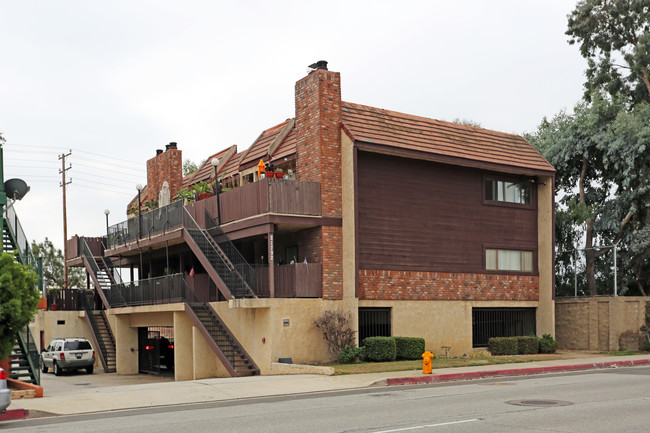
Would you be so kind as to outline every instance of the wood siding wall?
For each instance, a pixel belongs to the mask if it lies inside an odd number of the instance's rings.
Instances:
[[[226,223],[239,220],[253,216],[269,213],[277,213],[281,214],[321,216],[321,199],[320,184],[315,182],[306,182],[286,180],[272,180],[264,179],[259,181],[229,190],[221,193],[219,198],[221,210],[222,223]],[[200,226],[204,227],[204,208],[217,219],[217,200],[215,196],[199,201],[187,208]]]
[[[491,273],[485,270],[485,248],[503,248],[533,250],[534,254],[534,272],[537,272],[537,206],[521,207],[510,205],[485,204],[483,200],[483,178],[488,173],[473,169],[359,151],[358,157],[358,207],[359,263],[360,269],[376,269]],[[538,199],[534,193],[533,204]]]

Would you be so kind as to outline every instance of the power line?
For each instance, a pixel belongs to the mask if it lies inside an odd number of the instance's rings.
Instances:
[[[76,156],[76,159],[87,161],[105,166],[106,166],[107,162],[107,160],[120,160],[119,158],[115,158],[107,157],[102,160],[94,159],[81,156]],[[123,167],[124,169],[136,171],[141,171],[142,169],[141,168],[137,168]]]
[[[138,165],[142,164],[141,163],[123,159],[94,153],[81,150],[75,150],[78,152],[87,154],[97,156],[104,158],[107,158],[114,159],[133,164]]]
[[[109,192],[113,193],[126,195],[133,196],[134,194],[126,192],[127,191],[120,191],[103,188],[99,188],[92,186],[81,184],[75,181],[74,186],[94,190]]]
[[[92,173],[82,172],[84,171],[78,171],[78,173],[100,178],[109,179],[118,182],[122,182],[131,184],[133,182],[129,180],[125,180],[109,176],[103,176]],[[135,175],[134,178],[136,178]]]

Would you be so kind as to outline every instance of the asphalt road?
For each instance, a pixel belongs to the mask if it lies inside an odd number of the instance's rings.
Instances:
[[[324,393],[291,397],[257,399],[128,411],[12,422],[0,424],[0,431],[18,429],[22,431],[55,432],[180,432],[367,432],[611,432],[650,432],[650,367],[633,367],[566,374],[553,374],[514,378],[403,387],[380,387],[348,392]]]

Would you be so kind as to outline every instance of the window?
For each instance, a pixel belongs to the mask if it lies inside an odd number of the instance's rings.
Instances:
[[[473,347],[482,347],[487,346],[488,338],[499,337],[526,336],[536,333],[536,308],[472,308],[473,340]]]
[[[359,307],[359,341],[362,342],[366,337],[385,336],[391,336],[391,308],[369,308]]]
[[[509,250],[505,249],[486,249],[486,270],[493,270],[515,271],[524,272],[533,272],[533,255],[532,251]]]
[[[492,201],[530,205],[531,203],[532,189],[531,184],[523,182],[513,182],[490,179],[486,179],[485,184],[485,201]]]

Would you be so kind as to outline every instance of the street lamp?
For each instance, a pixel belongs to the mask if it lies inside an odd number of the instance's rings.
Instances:
[[[143,189],[143,185],[142,184],[138,184],[137,183],[136,188],[138,191],[138,217],[139,221],[138,228],[139,226],[138,238],[140,238],[142,233],[142,229],[141,208],[141,190]]]
[[[211,159],[211,164],[214,168],[215,180],[215,190],[217,201],[217,220],[219,225],[221,225],[220,210],[219,192],[218,169],[219,159],[215,157]]]
[[[108,219],[110,212],[110,210],[105,208],[104,213],[106,217],[106,235],[107,233],[106,247],[109,248],[109,224]]]

